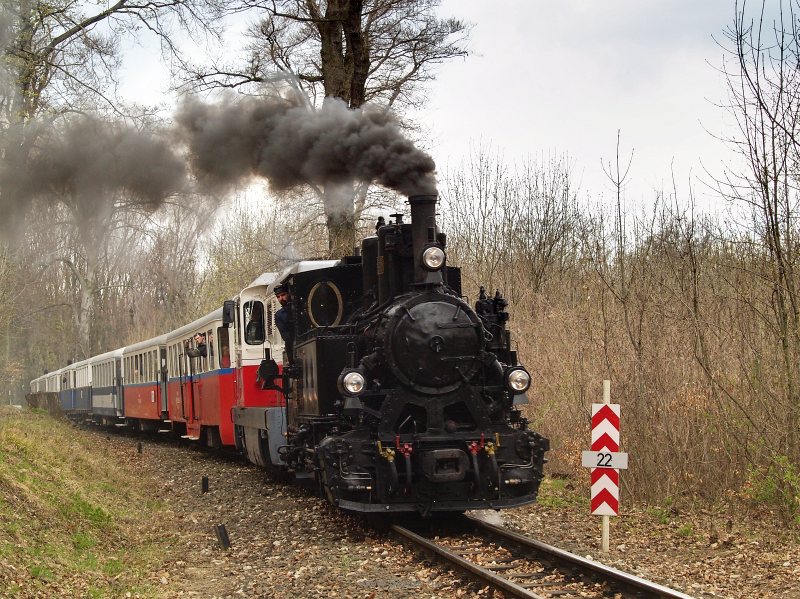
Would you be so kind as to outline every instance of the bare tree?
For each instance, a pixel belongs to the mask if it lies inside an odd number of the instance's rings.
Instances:
[[[8,0],[3,3],[0,15],[0,48],[2,55],[0,66],[0,120],[6,127],[16,123],[25,123],[45,111],[54,112],[99,105],[116,110],[120,108],[115,97],[116,72],[120,59],[118,45],[120,34],[138,35],[140,30],[149,31],[160,39],[163,47],[180,60],[180,55],[173,40],[173,25],[212,31],[211,25],[221,11],[215,0],[163,0],[143,2],[118,0],[101,8],[96,2],[65,0]]]
[[[800,163],[800,29],[798,25],[800,2],[780,0],[773,11],[763,2],[752,12],[745,2],[737,2],[735,21],[726,32],[731,58],[723,67],[729,86],[730,110],[738,126],[738,135],[730,142],[746,166],[740,170],[730,170],[720,182],[720,189],[729,199],[747,210],[750,216],[749,228],[756,234],[751,240],[756,256],[763,247],[768,266],[766,271],[753,273],[762,285],[765,313],[758,298],[741,298],[761,318],[766,319],[778,348],[782,366],[779,379],[762,378],[758,385],[783,406],[785,418],[778,434],[777,453],[788,457],[795,465],[800,464],[798,429],[800,425],[800,261],[798,214],[798,167]]]
[[[122,35],[134,36],[146,31],[158,37],[164,49],[181,60],[172,38],[176,27],[213,31],[211,23],[220,10],[214,0],[169,0],[150,2],[118,0],[103,7],[94,2],[65,0],[46,2],[39,0],[17,0],[3,3],[0,9],[0,203],[6,215],[2,232],[7,233],[23,220],[25,212],[32,205],[20,182],[20,174],[50,142],[51,133],[63,130],[62,117],[89,109],[124,110],[116,97],[117,71],[120,61],[118,42]],[[104,237],[119,224],[117,212],[129,209],[151,211],[155,205],[138,204],[114,189],[91,195],[79,186],[70,189],[55,183],[47,191],[48,201],[61,204],[64,210],[53,212],[61,214],[74,230],[62,233],[81,248],[81,252],[69,251],[55,244],[44,256],[54,256],[69,269],[71,278],[79,282],[82,291],[75,299],[74,312],[82,351],[89,351],[91,344],[89,324],[97,291],[96,273],[104,250]],[[48,178],[67,167],[62,163],[45,164],[40,178]],[[93,165],[82,165],[84,177]],[[100,171],[86,178],[103,178]],[[106,129],[114,129],[118,125],[109,123]],[[75,146],[77,152],[85,146]]]
[[[541,294],[554,271],[570,267],[569,263],[575,259],[571,242],[577,219],[576,196],[572,186],[568,156],[556,156],[529,160],[517,167],[507,167],[500,155],[485,148],[478,148],[460,168],[449,173],[445,179],[445,225],[451,237],[450,252],[454,261],[465,266],[465,278],[476,291],[480,285],[499,287],[514,301],[530,300],[532,295]]]
[[[470,27],[458,19],[441,19],[435,14],[441,0],[240,0],[240,10],[258,10],[263,16],[250,31],[250,60],[243,66],[216,63],[206,69],[196,69],[187,79],[185,85],[201,89],[220,87],[239,88],[276,80],[285,80],[302,89],[313,106],[329,97],[342,99],[353,109],[369,102],[399,109],[420,105],[423,99],[422,85],[433,78],[433,66],[467,54],[466,42]],[[330,255],[337,256],[352,251],[357,223],[368,197],[368,185],[363,183],[311,189],[325,207]],[[337,200],[347,196],[347,203]]]

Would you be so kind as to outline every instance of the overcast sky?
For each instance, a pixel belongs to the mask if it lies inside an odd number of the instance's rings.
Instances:
[[[726,154],[724,146],[703,129],[723,134],[724,111],[714,105],[726,99],[724,81],[717,71],[724,55],[716,41],[724,40],[723,31],[733,20],[733,0],[504,0],[496,3],[483,0],[444,0],[442,13],[465,18],[475,24],[471,46],[473,55],[465,60],[443,66],[432,89],[430,106],[423,118],[433,132],[433,152],[438,164],[457,164],[466,148],[489,144],[502,151],[508,161],[550,152],[570,154],[584,192],[608,197],[611,187],[601,168],[601,159],[614,159],[617,131],[621,129],[621,146],[626,155],[635,150],[627,194],[630,204],[650,204],[654,188],[671,187],[671,163],[683,189],[690,172],[702,176],[700,162],[716,168]]]
[[[586,196],[610,198],[611,187],[602,170],[600,161],[614,158],[617,133],[621,129],[621,148],[625,155],[635,151],[625,199],[631,207],[652,205],[653,188],[671,190],[671,164],[683,196],[690,173],[706,179],[701,162],[716,172],[728,154],[724,146],[709,133],[724,135],[725,112],[714,105],[726,100],[725,82],[719,74],[723,53],[716,40],[724,40],[723,30],[733,21],[734,0],[443,0],[441,15],[461,18],[474,23],[469,56],[440,66],[429,90],[429,104],[417,117],[429,131],[427,146],[441,171],[456,167],[473,148],[490,145],[510,162],[551,153],[568,153],[574,164],[575,177]],[[155,102],[167,87],[155,78],[153,67],[159,60],[158,51],[145,46],[127,49],[124,93],[132,99]],[[695,188],[706,206],[714,206],[699,182]]]

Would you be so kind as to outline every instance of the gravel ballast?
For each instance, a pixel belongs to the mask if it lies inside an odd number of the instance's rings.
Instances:
[[[270,480],[264,472],[241,459],[204,452],[189,444],[151,438],[109,434],[104,430],[88,429],[105,452],[133,464],[146,476],[156,478],[157,498],[167,506],[166,521],[155,523],[172,542],[175,556],[151,577],[163,588],[163,597],[364,598],[433,598],[502,596],[455,572],[448,571],[431,558],[416,553],[389,534],[369,529],[361,518],[342,513],[304,489]],[[506,525],[543,541],[667,585],[698,598],[800,597],[800,543],[797,532],[768,514],[740,514],[738,519],[702,510],[690,515],[645,508],[631,510],[612,520],[610,553],[604,556],[598,552],[600,519],[587,514],[586,505],[549,496],[545,487],[540,504],[503,512],[500,516]],[[224,524],[231,543],[230,550],[223,549],[214,528]],[[202,494],[201,477],[208,476],[209,491]]]

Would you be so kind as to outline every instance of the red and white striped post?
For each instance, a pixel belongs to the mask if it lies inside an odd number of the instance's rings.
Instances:
[[[592,404],[591,450],[582,452],[582,465],[591,469],[591,514],[602,516],[602,552],[609,552],[609,516],[617,516],[619,512],[619,470],[627,468],[627,454],[619,452],[620,440],[620,405],[610,403],[610,380],[603,380],[603,404]]]

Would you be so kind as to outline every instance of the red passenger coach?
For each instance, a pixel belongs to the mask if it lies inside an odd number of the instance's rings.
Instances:
[[[277,459],[277,448],[284,442],[285,414],[285,400],[283,394],[273,388],[269,390],[257,374],[261,364],[274,359],[282,372],[284,344],[275,324],[275,313],[280,306],[270,290],[276,279],[275,273],[264,273],[241,292],[236,299],[232,330],[235,346],[235,364],[237,376],[236,405],[233,411],[237,448],[246,454],[252,463],[269,468],[279,463],[272,459],[273,454]]]
[[[169,418],[173,424],[173,429],[189,438],[197,440],[208,446],[234,445],[234,437],[231,410],[235,402],[235,379],[231,361],[231,329],[223,321],[221,308],[167,335],[167,365],[169,373],[167,388]]]
[[[271,389],[262,389],[262,382],[258,377],[258,369],[264,359],[275,359],[278,364],[282,366],[284,343],[274,323],[274,313],[280,307],[272,293],[268,293],[268,287],[275,279],[275,273],[264,273],[239,294],[236,301],[236,314],[232,329],[235,347],[235,364],[237,377],[236,402],[237,407],[281,407],[285,405],[283,394]]]
[[[235,363],[237,371],[237,402],[233,412],[236,435],[236,445],[253,463],[266,468],[278,468],[286,466],[279,452],[286,442],[287,413],[285,398],[281,392],[266,387],[274,381],[262,381],[258,376],[258,368],[274,360],[281,374],[284,364],[284,342],[275,324],[275,312],[281,308],[272,291],[276,284],[284,281],[291,275],[336,265],[338,261],[306,261],[296,263],[279,274],[267,273],[262,275],[240,293],[235,303],[235,316],[233,326],[235,342]]]
[[[158,431],[162,426],[163,421],[167,419],[166,394],[166,352],[165,347],[167,334],[125,347],[123,352],[124,416],[128,424],[136,427],[143,431]]]

